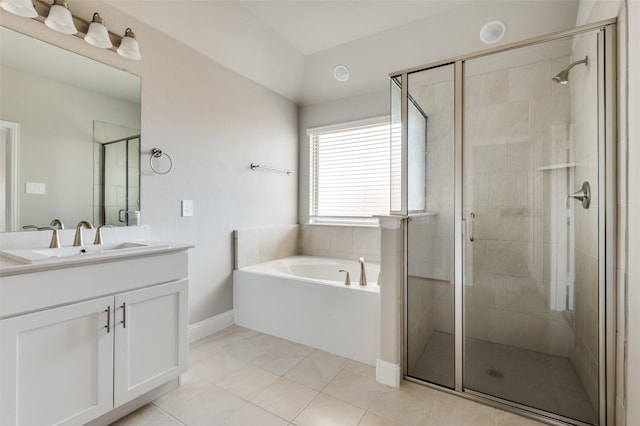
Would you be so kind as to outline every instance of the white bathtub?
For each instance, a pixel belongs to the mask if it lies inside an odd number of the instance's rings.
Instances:
[[[375,366],[379,349],[379,288],[377,283],[380,268],[377,264],[365,263],[368,286],[359,286],[360,267],[357,261],[310,256],[292,256],[236,270],[233,274],[234,298],[234,315],[236,324],[369,364]],[[341,269],[350,270],[351,286],[344,286],[344,272],[337,272]]]

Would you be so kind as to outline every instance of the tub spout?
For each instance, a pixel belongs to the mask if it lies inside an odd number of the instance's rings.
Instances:
[[[365,265],[364,258],[360,257],[358,261],[359,261],[360,265],[360,278],[359,283],[362,287],[367,285],[367,280],[365,272]]]

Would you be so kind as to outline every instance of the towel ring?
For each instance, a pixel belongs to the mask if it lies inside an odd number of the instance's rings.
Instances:
[[[165,152],[158,148],[153,148],[152,151],[150,158],[149,165],[150,163],[150,167],[156,174],[165,175],[163,174],[168,174],[172,169],[173,165],[171,157]],[[153,159],[162,157],[163,155],[167,157],[169,161],[169,168],[165,171],[161,172],[156,169],[153,164]]]

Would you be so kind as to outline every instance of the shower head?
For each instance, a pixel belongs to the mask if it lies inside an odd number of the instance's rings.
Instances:
[[[584,56],[586,57],[582,60],[576,61],[572,63],[558,74],[552,78],[553,81],[557,83],[562,84],[564,85],[568,83],[569,79],[569,73],[570,69],[579,64],[585,63],[583,64],[588,65],[588,56]]]

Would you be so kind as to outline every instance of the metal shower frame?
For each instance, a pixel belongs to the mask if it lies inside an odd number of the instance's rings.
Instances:
[[[584,423],[484,394],[463,389],[463,326],[463,231],[465,224],[462,208],[463,156],[463,84],[465,61],[590,32],[597,31],[598,95],[598,188],[599,196],[597,202],[598,213],[599,295],[599,425],[615,425],[616,364],[616,237],[617,216],[616,199],[616,151],[617,133],[616,100],[617,22],[615,18],[563,31],[522,41],[395,72],[389,74],[391,81],[401,79],[401,129],[408,128],[408,76],[412,73],[450,64],[454,64],[454,94],[455,98],[454,119],[455,150],[454,205],[454,290],[455,388],[451,389],[406,376],[406,353],[403,357],[403,374],[406,379],[551,424],[562,425],[570,424],[587,425]],[[408,218],[407,170],[408,164],[407,148],[409,135],[403,130],[401,144],[401,209],[390,214]],[[408,268],[407,223],[405,219],[404,258],[404,323],[403,327],[404,343],[401,349],[406,352],[407,333],[407,273]]]

